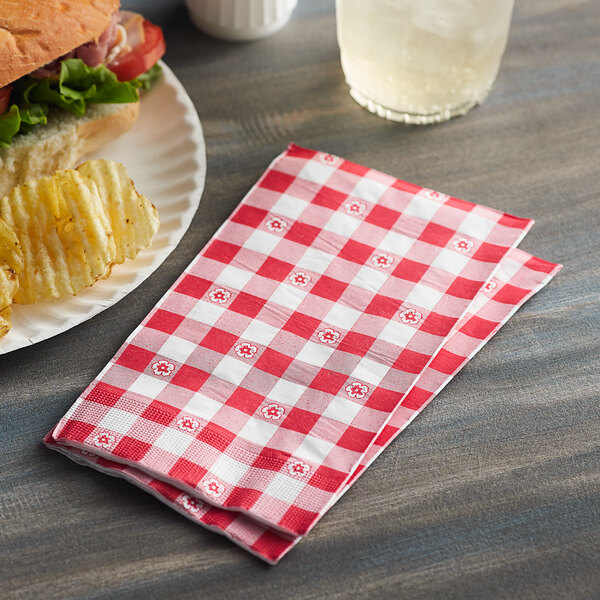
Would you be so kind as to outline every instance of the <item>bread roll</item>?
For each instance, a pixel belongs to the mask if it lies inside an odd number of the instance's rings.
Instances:
[[[134,103],[120,104],[98,104],[88,106],[84,117],[79,117],[64,111],[55,111],[46,125],[35,126],[28,134],[14,136],[12,145],[8,148],[0,150],[0,197],[4,196],[15,186],[29,180],[52,174],[56,169],[73,168],[80,162],[83,156],[97,149],[126,132],[133,126],[139,111],[139,101]]]
[[[8,84],[85,43],[92,40],[97,40],[110,24],[112,14],[119,8],[120,0],[0,0],[0,88]]]

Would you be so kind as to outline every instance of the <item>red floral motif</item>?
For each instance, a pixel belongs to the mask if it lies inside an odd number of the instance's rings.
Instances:
[[[365,397],[369,390],[368,386],[364,385],[359,382],[354,382],[349,384],[345,389],[349,397],[357,399],[361,399]]]
[[[215,479],[208,479],[203,482],[203,486],[205,493],[212,497],[217,498],[221,497],[225,491],[225,486],[219,482]]]
[[[188,510],[191,513],[198,513],[203,506],[203,502],[186,494],[181,497],[181,502],[184,508]]]
[[[263,415],[266,419],[279,420],[283,416],[285,412],[284,408],[274,403],[262,407],[261,411]]]
[[[423,195],[428,198],[443,201],[447,200],[450,196],[446,194],[441,193],[431,189],[423,188],[421,191],[422,195]]]
[[[170,376],[174,369],[175,369],[175,365],[165,360],[159,360],[151,365],[151,368],[155,375],[166,377]]]
[[[385,269],[389,268],[393,262],[393,258],[385,253],[379,253],[381,254],[374,255],[371,259],[374,265]]]
[[[318,158],[321,162],[330,166],[334,166],[338,165],[341,161],[342,159],[336,156],[329,154],[319,153]]]
[[[287,467],[288,471],[292,476],[300,478],[304,478],[309,474],[310,470],[310,466],[302,461],[296,460],[287,463]]]
[[[495,280],[491,280],[485,284],[482,289],[482,291],[486,293],[490,293],[497,288],[497,284]]]
[[[472,241],[466,238],[460,238],[453,241],[452,243],[455,249],[462,252],[468,252],[472,249],[474,245]]]
[[[282,232],[286,228],[288,224],[283,218],[279,217],[273,217],[267,221],[266,226],[269,231],[276,232]]]
[[[237,345],[234,350],[237,355],[242,358],[252,358],[257,352],[257,347],[247,342],[244,342]]]
[[[116,440],[115,436],[104,432],[96,435],[93,439],[93,444],[97,447],[105,449],[110,449],[114,445]]]
[[[209,293],[209,298],[212,302],[221,304],[226,302],[231,298],[231,293],[227,290],[220,288],[216,288]]]
[[[303,272],[295,272],[297,273],[293,273],[288,277],[293,286],[304,287],[310,283],[311,279],[310,275]]]
[[[195,432],[200,426],[200,422],[190,416],[183,416],[177,420],[177,426],[180,430],[190,432]]]
[[[409,308],[404,310],[399,314],[399,318],[402,323],[414,325],[418,324],[422,318],[422,314],[416,310],[411,308]]]
[[[340,333],[330,328],[326,328],[318,333],[318,339],[323,343],[329,344],[333,344],[338,341],[340,337]]]
[[[366,208],[365,204],[355,200],[345,204],[344,207],[346,212],[351,215],[356,215],[358,216],[363,214]]]

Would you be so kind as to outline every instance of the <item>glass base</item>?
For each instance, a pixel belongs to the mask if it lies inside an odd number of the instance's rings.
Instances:
[[[420,114],[399,111],[388,108],[378,103],[367,97],[357,90],[351,87],[350,92],[351,97],[359,104],[371,112],[389,120],[409,124],[415,124],[422,125],[440,123],[455,117],[464,115],[475,106],[482,103],[486,98],[489,93],[485,93],[481,98],[466,102],[456,107],[447,108],[434,113]]]

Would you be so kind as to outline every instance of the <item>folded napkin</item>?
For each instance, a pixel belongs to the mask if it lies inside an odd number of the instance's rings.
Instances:
[[[416,186],[342,159],[292,145],[276,159],[223,226],[50,433],[45,443],[76,461],[129,480],[157,496],[194,521],[222,533],[270,563],[276,563],[338,499],[361,472],[529,297],[544,286],[561,267],[515,249],[533,222]]]

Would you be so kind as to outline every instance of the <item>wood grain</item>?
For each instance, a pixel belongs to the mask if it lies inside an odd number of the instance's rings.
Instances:
[[[169,50],[166,58],[193,98],[204,126],[208,153],[208,175],[201,207],[180,246],[147,282],[112,308],[63,335],[0,358],[1,449],[0,500],[0,597],[19,599],[189,598],[312,599],[386,598],[429,599],[600,599],[600,351],[599,258],[600,3],[572,0],[530,0],[518,3],[500,77],[488,101],[465,117],[430,128],[406,128],[372,116],[350,100],[339,63],[332,1],[302,0],[289,26],[275,37],[253,44],[231,45],[206,38],[191,26],[180,1],[123,2],[140,8],[164,26]],[[301,544],[275,568],[268,567],[224,539],[193,525],[132,485],[81,467],[43,448],[41,440],[221,224],[272,159],[289,141],[341,155],[398,177],[537,220],[522,248],[566,266],[557,279],[524,307],[364,475]]]

